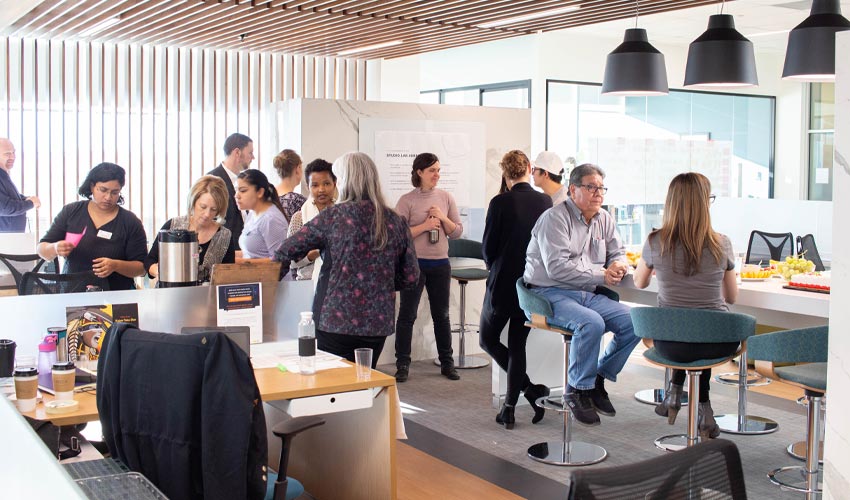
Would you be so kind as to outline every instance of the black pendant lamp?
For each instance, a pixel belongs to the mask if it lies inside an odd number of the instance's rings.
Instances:
[[[664,55],[649,43],[646,30],[638,28],[631,28],[626,30],[623,42],[607,56],[602,88],[602,95],[646,96],[665,95],[669,93]]]
[[[758,85],[753,43],[735,29],[733,16],[726,14],[718,14],[710,16],[707,30],[689,45],[684,87],[745,87]]]
[[[850,21],[841,15],[841,9],[839,0],[814,0],[810,12],[810,16],[790,32],[788,42],[782,78],[794,80],[815,82],[834,81],[835,77],[835,33],[841,31],[850,30]]]

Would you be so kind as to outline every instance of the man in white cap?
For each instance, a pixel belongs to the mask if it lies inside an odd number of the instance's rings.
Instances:
[[[568,188],[562,184],[564,172],[564,166],[562,161],[555,153],[548,151],[541,151],[533,163],[532,178],[534,185],[541,189],[552,198],[553,206],[557,206],[561,203],[565,202],[569,195]]]

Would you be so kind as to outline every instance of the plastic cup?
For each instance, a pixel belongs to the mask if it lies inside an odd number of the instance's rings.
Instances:
[[[52,377],[54,392],[54,396],[56,400],[73,400],[73,394],[75,382],[76,369],[73,362],[58,362],[52,365]]]
[[[369,380],[371,377],[371,373],[373,350],[370,348],[358,348],[354,350],[356,370],[358,380]]]
[[[17,404],[19,411],[24,412],[34,411],[36,404],[36,400],[38,381],[38,373],[36,368],[29,366],[16,368],[14,372],[14,380]]]

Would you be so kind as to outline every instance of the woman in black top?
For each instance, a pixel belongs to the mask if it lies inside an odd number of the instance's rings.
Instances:
[[[227,213],[229,195],[224,181],[216,176],[207,175],[200,178],[193,186],[189,195],[189,215],[176,217],[167,221],[160,230],[183,229],[197,233],[199,246],[198,269],[198,279],[200,283],[209,282],[212,266],[218,263],[235,263],[235,245],[230,230],[222,225],[223,215]],[[157,278],[159,274],[159,239],[157,236],[145,261],[145,266],[151,278]]]
[[[66,258],[63,273],[91,271],[98,277],[105,280],[109,290],[120,290],[135,289],[133,278],[144,274],[143,261],[147,252],[146,234],[140,221],[134,214],[119,206],[124,202],[121,192],[125,182],[125,170],[113,163],[101,163],[92,169],[78,190],[79,195],[87,199],[66,205],[55,218],[53,224],[38,245],[38,254],[46,260],[52,260],[59,256]]]
[[[536,191],[528,184],[531,168],[528,158],[522,151],[514,150],[505,154],[500,163],[508,191],[493,198],[488,209],[482,245],[483,256],[490,273],[488,277],[480,322],[480,345],[507,374],[507,391],[504,405],[495,420],[510,430],[515,423],[514,408],[522,391],[534,410],[533,424],[542,420],[544,410],[535,403],[536,399],[549,394],[549,390],[545,385],[532,384],[526,372],[526,355],[525,348],[530,329],[524,326],[527,318],[518,303],[515,282],[523,275],[526,251],[531,235],[531,231],[540,215],[552,206],[552,199],[548,195]],[[500,334],[510,320],[507,347],[500,342]]]

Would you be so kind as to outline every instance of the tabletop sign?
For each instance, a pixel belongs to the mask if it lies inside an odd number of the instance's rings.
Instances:
[[[260,283],[244,283],[242,284],[228,284],[216,286],[217,307],[217,326],[248,326],[250,330],[250,340],[252,344],[261,343],[263,336],[262,289]]]

